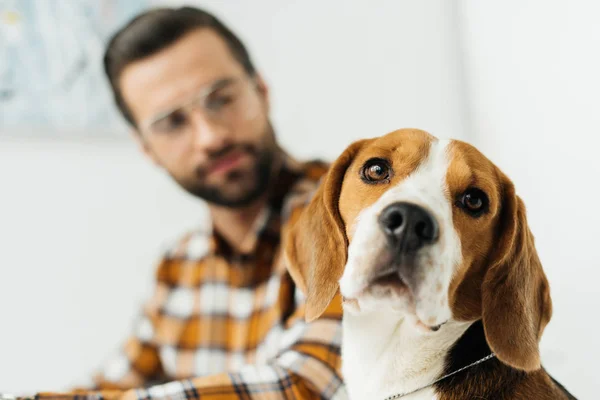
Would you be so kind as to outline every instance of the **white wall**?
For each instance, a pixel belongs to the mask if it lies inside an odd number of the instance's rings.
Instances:
[[[484,2],[475,0],[460,2],[460,24],[468,88],[467,94],[471,127],[477,145],[504,169],[515,182],[518,190],[528,208],[529,221],[537,241],[537,248],[550,281],[554,303],[554,317],[547,329],[542,344],[544,362],[549,372],[567,386],[578,398],[587,399],[597,398],[600,387],[596,364],[600,356],[597,338],[600,327],[598,289],[600,278],[600,260],[598,256],[598,241],[600,237],[600,215],[597,211],[600,194],[600,164],[597,153],[600,142],[600,119],[598,96],[600,92],[600,3],[596,1],[522,1]]]
[[[123,339],[150,283],[155,260],[164,241],[206,219],[203,208],[142,159],[125,134],[122,141],[49,140],[19,137],[15,132],[0,132],[0,246],[0,391],[34,391],[66,388],[99,364]],[[379,135],[400,127],[422,127],[442,136],[466,137],[460,64],[457,48],[453,3],[445,0],[413,1],[345,1],[343,10],[338,2],[308,1],[213,1],[199,2],[224,18],[246,41],[272,89],[274,121],[284,146],[299,157],[320,156],[332,159],[353,139]]]
[[[0,145],[0,181],[2,185],[0,200],[0,392],[59,388],[74,384],[72,380],[85,377],[124,339],[150,285],[155,263],[163,245],[169,240],[204,220],[205,210],[201,205],[175,188],[168,178],[151,167],[130,143],[33,140],[1,140]]]
[[[463,87],[455,23],[454,1],[434,0],[417,1],[361,0],[344,1],[344,8],[336,1],[305,0],[299,1],[262,0],[258,2],[206,0],[194,2],[218,14],[248,41],[250,50],[272,88],[274,119],[284,143],[301,155],[310,156],[317,154],[335,158],[351,140],[378,135],[402,127],[422,127],[443,136],[465,137]],[[171,4],[190,3],[171,0]]]

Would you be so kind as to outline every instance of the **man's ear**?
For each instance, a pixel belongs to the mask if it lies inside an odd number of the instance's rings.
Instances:
[[[500,220],[499,243],[482,283],[482,303],[483,323],[488,344],[500,361],[515,368],[526,371],[534,371],[541,367],[538,343],[544,329],[551,317],[552,307],[549,285],[536,251],[533,236],[527,224],[525,207],[521,199],[517,196],[513,185],[507,177],[501,174],[504,188]]]
[[[301,211],[296,223],[292,222],[284,234],[284,248],[288,271],[297,285],[306,294],[306,320],[311,321],[319,317],[326,309],[338,290],[338,282],[342,275],[347,257],[348,240],[345,233],[345,227],[338,208],[340,194],[345,173],[359,151],[367,140],[363,140],[354,143],[348,147],[340,157],[333,163],[310,203]]]
[[[266,108],[266,112],[268,113],[270,109],[270,93],[269,88],[266,82],[260,73],[256,73],[254,79],[256,87],[260,97]]]

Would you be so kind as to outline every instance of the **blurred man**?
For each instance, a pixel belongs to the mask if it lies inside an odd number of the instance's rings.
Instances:
[[[195,8],[153,10],[137,17],[115,35],[106,50],[104,64],[118,107],[133,129],[135,138],[143,152],[189,193],[208,202],[213,227],[185,235],[164,257],[157,270],[154,295],[147,303],[133,336],[125,342],[122,354],[107,364],[96,378],[97,388],[124,390],[124,398],[279,399],[316,399],[343,398],[345,393],[339,373],[339,353],[341,305],[333,305],[323,318],[309,324],[304,322],[302,300],[285,268],[280,252],[281,232],[293,210],[305,203],[327,166],[320,162],[300,163],[292,161],[278,145],[269,118],[269,99],[267,86],[255,69],[245,47],[235,35],[212,15]]]

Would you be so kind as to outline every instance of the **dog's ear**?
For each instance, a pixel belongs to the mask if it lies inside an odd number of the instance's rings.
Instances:
[[[338,291],[338,282],[342,275],[347,257],[348,241],[338,205],[343,180],[347,169],[350,165],[359,150],[367,140],[363,140],[351,144],[333,164],[330,168],[309,204],[301,212],[296,222],[289,224],[289,228],[284,233],[284,248],[288,271],[295,282],[306,296],[305,317],[308,322],[320,317]]]
[[[503,189],[503,195],[498,236],[499,242],[482,284],[482,309],[483,323],[488,344],[499,360],[512,367],[526,371],[533,371],[540,368],[539,341],[545,327],[551,318],[552,310],[549,286],[534,245],[534,239],[527,224],[525,207],[521,199],[516,195],[514,185],[504,174],[500,173]]]

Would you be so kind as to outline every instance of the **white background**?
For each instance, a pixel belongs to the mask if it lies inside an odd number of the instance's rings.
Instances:
[[[600,276],[596,241],[600,236],[598,161],[595,154],[600,142],[600,113],[596,110],[600,89],[600,3],[593,1],[509,1],[497,2],[433,0],[407,1],[344,1],[274,1],[215,0],[195,2],[216,13],[244,39],[271,88],[274,125],[285,148],[300,158],[320,156],[331,160],[356,138],[380,135],[399,127],[420,127],[440,137],[462,138],[477,145],[512,177],[526,203],[538,249],[551,284],[555,313],[542,341],[543,361],[548,371],[581,399],[596,399],[599,386],[596,375],[599,302],[595,294]],[[91,373],[123,341],[150,286],[153,271],[162,247],[187,229],[207,222],[204,206],[181,191],[141,156],[128,138],[107,140],[44,139],[3,132],[0,152],[0,391],[21,392],[67,388]]]

